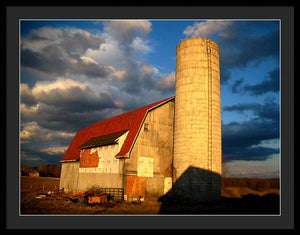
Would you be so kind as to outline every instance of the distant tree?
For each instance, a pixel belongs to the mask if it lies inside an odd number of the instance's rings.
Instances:
[[[57,165],[55,165],[53,173],[53,176],[58,178],[59,176],[60,178],[61,167]]]
[[[21,175],[28,176],[29,174],[30,173],[34,171],[34,168],[31,166],[30,166],[23,164],[23,166],[22,164],[20,169],[21,171]]]
[[[60,166],[52,164],[50,165],[51,164],[47,165],[43,164],[37,167],[38,172],[39,170],[40,176],[49,177],[60,177]]]
[[[60,166],[56,165],[48,165],[48,175],[54,177],[59,177],[60,175]]]
[[[37,170],[40,174],[40,176],[48,176],[48,165],[44,164],[42,164],[38,166],[37,169]]]

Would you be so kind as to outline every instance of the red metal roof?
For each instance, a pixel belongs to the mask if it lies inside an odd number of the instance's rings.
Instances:
[[[98,122],[92,125],[77,132],[61,161],[72,161],[76,160],[80,158],[80,150],[79,146],[83,145],[84,143],[93,138],[110,134],[118,132],[125,130],[129,131],[127,136],[120,151],[115,157],[123,157],[129,152],[138,132],[146,115],[148,111],[175,98],[171,97],[151,104],[126,113],[121,114],[117,116]]]

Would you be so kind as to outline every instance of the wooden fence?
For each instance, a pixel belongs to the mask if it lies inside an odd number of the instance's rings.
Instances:
[[[34,192],[43,191],[55,191],[55,192],[59,191],[59,186],[57,185],[42,185],[32,184],[30,185],[25,185],[21,186],[21,191],[36,191]]]

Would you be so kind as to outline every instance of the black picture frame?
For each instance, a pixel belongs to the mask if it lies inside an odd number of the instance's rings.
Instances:
[[[5,73],[5,80],[3,85],[5,97],[5,127],[6,131],[5,138],[5,159],[2,155],[2,166],[4,194],[1,201],[4,210],[5,225],[6,229],[106,229],[210,229],[214,228],[271,229],[294,228],[294,7],[290,6],[258,7],[237,7],[189,6],[141,7],[83,6],[49,6],[45,7],[31,6],[7,6],[5,10],[5,32],[3,36],[5,43],[6,54],[4,58],[6,65],[2,73]],[[145,215],[117,216],[80,216],[76,215],[72,216],[53,215],[20,216],[19,211],[19,87],[19,25],[20,19],[171,19],[279,19],[281,27],[281,84],[280,88],[281,106],[281,147],[280,151],[281,157],[281,216],[212,216],[196,216],[174,216],[170,215],[158,216]]]

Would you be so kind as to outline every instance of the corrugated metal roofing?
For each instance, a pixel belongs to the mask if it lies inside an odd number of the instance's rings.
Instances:
[[[130,150],[138,132],[141,126],[147,112],[152,109],[156,107],[174,99],[174,97],[169,98],[165,99],[126,113],[98,122],[82,130],[77,132],[61,161],[72,161],[76,160],[80,158],[80,146],[81,146],[88,141],[94,138],[111,134],[127,130],[129,131],[127,136],[120,151],[115,157],[123,157],[127,155]]]
[[[104,146],[108,145],[117,144],[117,138],[118,138],[122,135],[128,131],[126,130],[123,131],[106,135],[93,138],[84,143],[83,145],[79,146],[79,148],[88,148]]]

